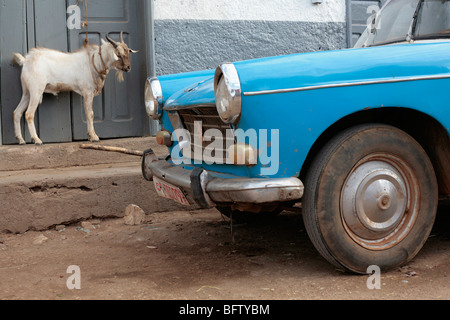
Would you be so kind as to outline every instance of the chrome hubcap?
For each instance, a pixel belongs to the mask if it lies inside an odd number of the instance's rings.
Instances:
[[[353,169],[348,176],[341,192],[341,213],[344,225],[349,235],[359,244],[368,248],[378,250],[393,246],[405,236],[415,218],[415,213],[410,210],[411,205],[415,206],[417,194],[417,184],[407,165],[399,159],[384,154],[382,155],[373,155],[360,161]]]

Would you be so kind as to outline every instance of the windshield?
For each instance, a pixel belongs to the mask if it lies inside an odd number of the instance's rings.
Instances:
[[[413,36],[416,38],[420,38],[428,36],[437,35],[449,35],[450,29],[450,0],[445,1],[439,0],[428,0],[423,3],[419,11],[416,25]]]
[[[450,0],[391,0],[373,17],[370,20],[368,27],[354,47],[359,47],[379,45],[413,40],[441,38],[450,37]]]

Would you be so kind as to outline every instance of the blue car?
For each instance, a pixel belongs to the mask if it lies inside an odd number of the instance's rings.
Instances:
[[[429,235],[434,222],[439,201],[450,198],[450,1],[422,0],[391,0],[375,15],[354,49],[297,54],[221,64],[216,69],[150,78],[146,81],[145,106],[150,118],[161,120],[162,130],[156,134],[158,143],[168,146],[171,153],[164,159],[157,158],[150,149],[144,153],[142,170],[145,178],[152,181],[158,194],[187,206],[194,204],[203,208],[214,207],[231,218],[261,214],[276,214],[289,207],[300,206],[308,235],[319,253],[337,268],[353,273],[366,274],[369,266],[376,265],[383,271],[406,263],[418,253]]]

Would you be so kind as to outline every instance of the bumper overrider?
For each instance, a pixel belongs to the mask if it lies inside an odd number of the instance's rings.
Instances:
[[[142,172],[145,179],[149,181],[154,181],[155,187],[160,195],[166,194],[168,198],[186,205],[196,204],[202,208],[208,208],[216,206],[217,203],[238,203],[259,204],[290,201],[299,200],[303,195],[304,186],[297,177],[268,179],[264,178],[245,178],[223,173],[208,171],[198,167],[175,165],[168,159],[159,159],[151,149],[144,152],[142,163]],[[177,194],[180,190],[188,203],[183,200],[181,195]]]

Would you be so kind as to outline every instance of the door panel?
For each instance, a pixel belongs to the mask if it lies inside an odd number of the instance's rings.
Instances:
[[[44,47],[66,52],[68,51],[67,35],[66,30],[66,7],[64,1],[44,0],[34,0],[34,21],[35,43],[30,47]],[[45,142],[66,142],[71,141],[72,137],[71,130],[71,119],[70,94],[66,92],[58,94],[56,97],[50,94],[44,94],[43,102],[38,108],[38,118],[39,136]]]
[[[141,86],[142,72],[139,66],[139,54],[133,54],[131,58],[132,71],[124,74],[125,81],[121,83],[115,78],[115,70],[111,70],[105,82],[105,87],[101,94],[94,99],[94,127],[100,139],[120,137],[139,136],[143,135],[143,121],[144,117],[142,103],[142,90]],[[95,1],[88,1],[88,24],[89,34],[88,39],[91,44],[100,44],[101,38],[105,39],[107,33],[113,40],[118,41],[120,33],[123,29],[124,35],[124,41],[133,49],[142,51],[139,44],[137,15],[138,9],[136,0],[99,0]],[[86,123],[82,99],[78,94],[72,94],[73,140],[87,140]],[[84,44],[86,34],[84,29],[80,30],[69,30],[69,44],[71,52],[76,50]],[[80,2],[82,21],[84,21],[84,5]],[[76,4],[76,0],[70,0],[68,5]]]
[[[2,26],[1,42],[2,60],[1,68],[2,88],[1,86],[3,140],[3,144],[13,144],[17,143],[14,133],[12,117],[13,112],[22,97],[22,90],[20,82],[21,68],[12,64],[13,53],[17,52],[26,55],[27,51],[36,46],[45,47],[67,52],[66,17],[66,7],[64,2],[56,2],[52,0],[31,0],[13,1],[1,0],[1,17],[0,22]],[[56,97],[44,93],[43,102],[38,108],[35,117],[35,123],[38,134],[44,142],[60,142],[71,141],[71,125],[70,96],[66,92]],[[24,121],[22,117],[21,126],[24,137],[27,142],[32,142]],[[14,30],[14,32],[6,31],[7,30]]]
[[[27,18],[26,11],[26,0],[16,1],[0,0],[0,22],[2,31],[0,34],[0,50],[1,64],[0,68],[1,84],[0,90],[2,119],[2,135],[4,144],[13,144],[18,142],[14,137],[13,120],[13,112],[20,100],[22,93],[20,81],[20,68],[12,64],[13,52],[26,53],[27,49],[27,42],[25,22]],[[14,32],[7,32],[8,29],[16,31]]]

